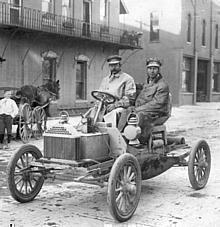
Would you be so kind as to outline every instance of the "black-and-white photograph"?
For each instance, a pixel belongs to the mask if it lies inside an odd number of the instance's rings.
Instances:
[[[7,227],[193,227],[216,227],[220,225],[220,53],[220,0],[0,0],[0,227]]]

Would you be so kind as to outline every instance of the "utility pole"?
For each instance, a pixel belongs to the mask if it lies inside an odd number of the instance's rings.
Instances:
[[[213,33],[212,35],[213,31],[213,2],[214,1],[210,0],[210,50],[209,54],[210,54],[209,56],[210,60],[209,73],[210,73],[208,84],[209,88],[208,86],[208,92],[207,90],[208,94],[207,94],[208,96],[208,101],[211,101],[212,85],[212,83],[213,69],[214,71],[213,67],[214,63],[213,48]]]
[[[149,27],[150,27],[150,25],[143,22],[141,18],[140,20],[134,20],[139,23],[140,30],[142,31],[143,29],[143,25]]]
[[[197,78],[198,64],[198,60],[197,43],[197,36],[196,38],[197,34],[197,20],[196,22],[197,18],[197,0],[194,0],[194,3],[193,0],[191,0],[192,2],[194,13],[194,31],[193,29],[194,33],[193,49],[194,63],[194,78],[193,95],[193,104],[196,104],[197,87]]]

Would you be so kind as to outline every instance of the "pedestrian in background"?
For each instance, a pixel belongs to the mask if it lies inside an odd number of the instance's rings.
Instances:
[[[0,100],[0,149],[3,149],[3,145],[5,133],[5,129],[7,132],[7,143],[5,147],[7,149],[11,148],[9,146],[9,145],[11,141],[12,127],[13,119],[18,113],[18,108],[15,101],[12,99],[11,98],[11,91],[9,90],[5,90],[4,94],[4,98]]]

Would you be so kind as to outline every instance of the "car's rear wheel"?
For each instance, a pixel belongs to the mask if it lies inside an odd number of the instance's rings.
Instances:
[[[192,150],[189,157],[188,168],[188,174],[190,182],[192,186],[195,190],[198,190],[204,188],[207,183],[209,177],[211,165],[211,157],[210,150],[209,146],[205,140],[199,140],[195,145],[192,149]]]

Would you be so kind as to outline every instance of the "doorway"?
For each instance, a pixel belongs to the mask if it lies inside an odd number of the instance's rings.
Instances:
[[[207,102],[208,100],[208,61],[200,60],[198,62],[197,82],[196,101],[199,102]]]
[[[10,23],[13,24],[17,24],[15,25],[19,24],[20,20],[21,22],[21,14],[22,0],[11,0],[9,1],[10,7]]]
[[[91,18],[91,2],[87,0],[84,0],[83,3],[83,22],[82,35],[85,36],[90,37],[91,33],[90,34]]]

